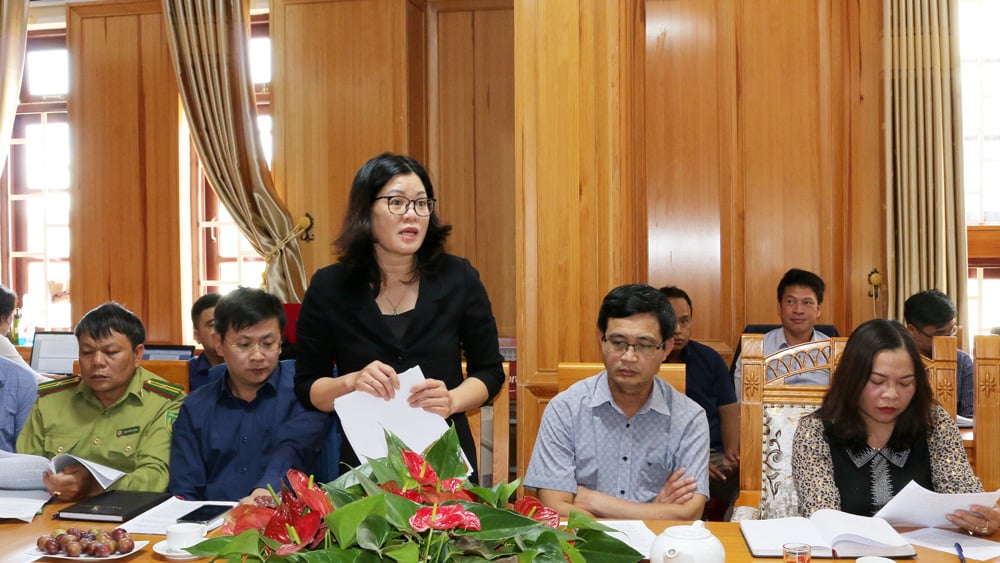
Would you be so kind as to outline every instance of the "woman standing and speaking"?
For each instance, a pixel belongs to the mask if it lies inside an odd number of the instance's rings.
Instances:
[[[356,390],[389,400],[400,390],[397,373],[419,365],[428,380],[410,390],[408,404],[442,416],[455,425],[463,451],[475,468],[477,455],[465,411],[479,407],[496,396],[504,381],[496,323],[487,294],[475,268],[467,260],[447,254],[443,249],[451,227],[442,223],[435,211],[435,191],[425,168],[411,157],[386,153],[365,162],[353,180],[345,221],[335,245],[339,252],[339,262],[321,269],[314,275],[304,297],[297,325],[296,393],[303,403],[321,411],[333,411],[336,398]],[[355,467],[360,462],[346,439],[341,452],[341,462]],[[462,374],[463,353],[469,376]],[[335,364],[338,377],[330,377]]]

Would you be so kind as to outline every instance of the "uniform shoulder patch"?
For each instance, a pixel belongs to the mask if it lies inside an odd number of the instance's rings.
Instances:
[[[43,396],[67,389],[75,389],[77,385],[81,380],[80,376],[71,376],[41,383],[38,387],[38,396]]]
[[[184,388],[182,386],[165,381],[156,379],[146,379],[143,384],[143,389],[164,397],[171,399],[176,398],[184,392]]]

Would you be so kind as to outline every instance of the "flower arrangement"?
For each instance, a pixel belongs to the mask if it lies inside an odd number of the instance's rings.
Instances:
[[[393,561],[403,563],[467,563],[475,561],[516,562],[638,562],[644,556],[607,533],[611,529],[580,513],[572,513],[563,528],[558,513],[530,496],[509,503],[520,482],[502,483],[491,488],[474,486],[465,478],[467,470],[453,426],[421,455],[409,449],[399,438],[387,431],[388,455],[355,469],[331,483],[319,485],[294,468],[286,474],[291,490],[283,486],[279,494],[257,499],[257,505],[240,505],[232,510],[222,530],[222,534],[187,549],[194,555],[233,562],[295,561],[316,563]]]

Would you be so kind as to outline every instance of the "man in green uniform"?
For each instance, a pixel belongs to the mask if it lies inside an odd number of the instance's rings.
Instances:
[[[45,383],[39,386],[39,397],[17,441],[17,452],[50,457],[64,452],[120,470],[125,473],[110,489],[165,491],[168,483],[169,453],[173,422],[177,417],[184,395],[182,388],[166,381],[140,367],[144,349],[145,331],[140,319],[117,303],[109,302],[90,311],[79,322],[75,330],[78,343],[81,375]],[[62,500],[73,501],[93,496],[104,490],[82,465],[72,465],[58,473],[46,475],[45,484],[49,492]]]

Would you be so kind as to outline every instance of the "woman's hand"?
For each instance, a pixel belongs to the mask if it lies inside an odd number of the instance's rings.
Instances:
[[[1000,510],[996,506],[992,507],[988,507],[980,505],[972,505],[969,510],[960,510],[946,516],[950,522],[972,534],[983,535],[990,535],[1000,528]]]
[[[408,399],[409,406],[416,408],[421,408],[426,411],[433,413],[445,418],[453,414],[452,405],[452,397],[443,381],[432,379],[427,379],[422,382],[415,385],[411,389],[411,393]]]
[[[362,369],[349,375],[354,377],[350,385],[353,390],[368,393],[386,400],[391,400],[400,386],[396,372],[392,367],[379,361],[373,361]]]

